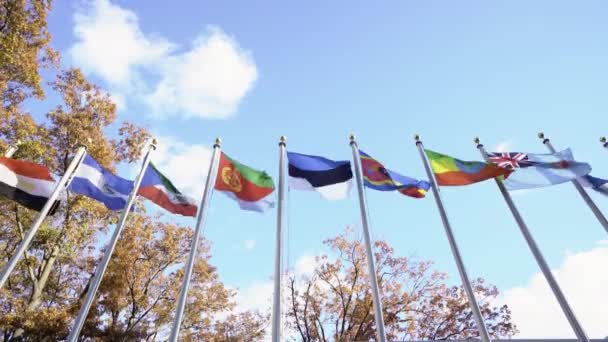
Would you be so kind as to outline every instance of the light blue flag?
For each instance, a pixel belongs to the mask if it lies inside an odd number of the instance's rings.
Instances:
[[[109,210],[119,210],[125,207],[129,195],[133,187],[133,182],[117,176],[99,165],[90,155],[86,154],[83,161],[74,174],[73,179],[68,189],[96,200],[104,204]]]
[[[570,148],[562,151],[550,154],[512,153],[514,152],[496,153],[488,153],[489,160],[499,166],[514,170],[503,182],[508,190],[515,190],[528,189],[549,186],[568,182],[587,175],[591,172],[591,165],[575,161]]]

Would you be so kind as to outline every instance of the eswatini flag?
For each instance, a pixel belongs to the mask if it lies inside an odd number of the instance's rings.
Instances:
[[[32,210],[40,211],[47,201],[54,189],[55,183],[47,167],[30,162],[0,157],[0,195],[4,196]],[[59,203],[57,200],[50,213],[52,213]]]
[[[242,164],[237,161],[230,158],[222,152],[220,158],[215,185],[215,189],[224,193],[237,201],[241,209],[262,212],[274,206],[274,202],[267,197],[274,191],[274,184],[272,179],[268,174],[263,171],[259,171]]]
[[[179,214],[185,216],[196,216],[197,210],[197,206],[194,200],[184,195],[150,162],[144,174],[144,175],[137,194],[148,199],[171,213]]]
[[[502,176],[508,176],[511,172],[511,170],[499,167],[495,164],[476,161],[464,161],[442,154],[426,149],[425,151],[438,184],[439,185],[453,186],[466,185]]]

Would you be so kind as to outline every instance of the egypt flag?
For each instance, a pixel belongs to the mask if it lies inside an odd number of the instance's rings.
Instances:
[[[30,162],[0,157],[0,195],[8,198],[32,210],[40,211],[44,206],[54,189],[55,183],[47,167]],[[51,210],[51,214],[59,203],[57,200]]]
[[[272,179],[266,172],[257,170],[242,164],[235,160],[230,158],[222,152],[220,158],[215,185],[215,189],[224,193],[238,202],[240,208],[244,210],[263,212],[270,208],[274,207],[274,201],[268,197],[274,190],[274,184]]]
[[[171,213],[179,214],[185,216],[196,216],[197,210],[197,206],[194,200],[184,195],[150,162],[144,174],[144,175],[137,194],[148,199]]]

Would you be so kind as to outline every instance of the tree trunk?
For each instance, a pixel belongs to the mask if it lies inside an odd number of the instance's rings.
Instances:
[[[35,283],[33,292],[29,302],[28,303],[27,310],[30,311],[36,310],[40,305],[42,303],[43,291],[47,283],[52,269],[56,260],[59,251],[59,247],[55,246],[51,252],[51,254],[44,267],[40,276]],[[24,331],[23,329],[17,329],[14,335],[13,334],[13,339],[20,340],[23,335]]]

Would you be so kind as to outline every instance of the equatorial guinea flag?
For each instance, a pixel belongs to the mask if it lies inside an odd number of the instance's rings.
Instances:
[[[40,211],[44,206],[54,189],[55,183],[47,167],[30,162],[0,157],[0,195],[4,196],[32,210]],[[60,201],[56,201],[53,208],[57,207]],[[55,210],[51,209],[51,213]]]
[[[196,216],[197,206],[194,200],[184,195],[151,163],[149,163],[137,193],[143,197],[148,199],[171,213],[180,214],[184,216]]]
[[[222,152],[220,158],[215,185],[215,189],[224,193],[238,202],[241,209],[262,212],[270,208],[274,207],[274,202],[267,197],[274,191],[274,184],[272,179],[266,172],[256,170],[240,163],[230,158]]]

